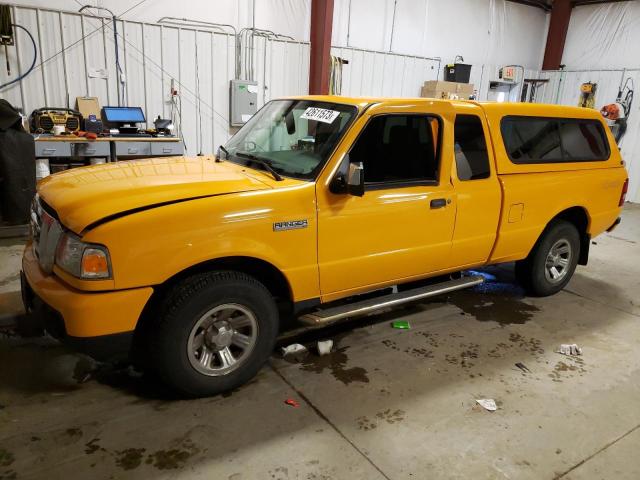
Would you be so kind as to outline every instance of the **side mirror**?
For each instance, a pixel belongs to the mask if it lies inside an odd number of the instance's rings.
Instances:
[[[353,163],[349,163],[348,171],[347,184],[347,190],[349,194],[357,196],[364,196],[364,171],[362,162],[355,162]]]
[[[356,196],[364,196],[364,174],[362,162],[351,163],[349,160],[349,156],[347,153],[338,171],[330,183],[330,191],[335,194],[343,194],[347,193]]]

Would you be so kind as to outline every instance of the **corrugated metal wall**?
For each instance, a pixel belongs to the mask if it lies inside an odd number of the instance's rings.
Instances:
[[[413,97],[419,96],[421,87],[425,81],[439,79],[440,60],[438,59],[359,49],[347,47],[331,47],[332,55],[349,60],[349,65],[343,65],[342,94],[349,96],[380,96]]]
[[[236,36],[205,28],[142,23],[133,21],[117,21],[120,64],[126,81],[123,104],[144,107],[149,126],[156,116],[181,118],[180,129],[189,154],[212,153],[236,131],[229,127],[229,81],[235,77]],[[29,114],[34,108],[74,106],[77,96],[97,96],[102,106],[118,104],[119,78],[115,64],[114,34],[111,19],[58,10],[13,6],[14,22],[24,26],[34,35],[39,54],[35,70],[22,81],[0,91],[0,95]],[[345,47],[333,46],[331,54],[350,60],[343,68],[342,95],[416,97],[425,81],[439,79],[443,67],[439,59]],[[256,36],[245,58],[253,56],[253,69],[242,68],[243,73],[250,70],[258,85],[258,106],[276,97],[306,94],[308,90],[309,43]],[[28,69],[33,57],[31,42],[24,32],[18,31],[17,47],[8,49],[12,69],[11,78]],[[489,81],[497,77],[497,67],[493,65],[473,65],[471,79],[479,93],[479,99],[486,100]],[[6,69],[0,66],[0,85],[8,80]],[[171,101],[170,90],[172,81],[178,92],[175,103]],[[527,71],[526,76],[537,76],[537,72]]]
[[[207,30],[119,20],[117,24],[120,62],[125,78],[124,105],[144,107],[149,126],[157,115],[168,118],[173,112],[182,119],[181,131],[189,154],[211,153],[235,131],[229,127],[229,81],[235,77],[235,36]],[[33,109],[45,106],[74,108],[77,96],[98,96],[101,106],[118,104],[118,75],[115,64],[115,44],[111,20],[73,12],[12,6],[14,22],[27,28],[35,38],[39,55],[35,70],[22,81],[0,91],[0,95],[29,114]],[[252,51],[259,94],[258,104],[277,96],[306,94],[308,89],[309,45],[305,42],[273,40],[257,37]],[[28,69],[33,57],[33,48],[27,34],[18,30],[17,48],[9,47],[9,61],[12,66],[11,79]],[[175,107],[169,94],[172,80],[179,93]],[[5,68],[0,68],[0,85],[10,79]]]

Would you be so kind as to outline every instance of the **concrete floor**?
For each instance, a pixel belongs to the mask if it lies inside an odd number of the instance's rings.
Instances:
[[[289,363],[275,356],[254,381],[229,395],[193,401],[172,401],[162,388],[125,370],[102,369],[96,377],[82,384],[72,377],[77,360],[51,339],[20,340],[5,326],[0,338],[0,479],[48,478],[313,479],[509,478],[526,479],[640,479],[640,348],[640,206],[626,206],[621,227],[596,239],[589,266],[580,268],[566,290],[551,298],[526,298],[512,283],[512,270],[506,266],[487,270],[496,278],[478,290],[461,292],[442,299],[377,315],[326,332],[306,334],[302,341],[331,337],[337,344],[336,352],[326,357],[309,356],[300,363]],[[21,246],[0,243],[0,325],[9,324],[20,311],[18,272]],[[583,347],[583,357],[566,357],[553,352],[560,343],[575,343]],[[499,411],[487,412],[474,403],[477,398],[495,398]],[[408,319],[413,329],[405,331],[390,329],[391,319]],[[300,402],[297,408],[283,403],[289,397]],[[529,371],[515,367],[520,361]]]

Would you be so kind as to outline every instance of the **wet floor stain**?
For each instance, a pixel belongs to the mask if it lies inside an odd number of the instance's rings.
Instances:
[[[404,352],[416,358],[429,359],[430,359],[434,358],[434,354],[432,350],[430,350],[423,348],[408,348],[404,350]]]
[[[347,368],[348,357],[346,353],[349,347],[341,347],[336,349],[327,355],[321,356],[310,354],[303,359],[301,365],[301,369],[308,372],[321,373],[328,369],[334,378],[346,385],[356,382],[369,383],[368,371],[361,367],[355,367]]]
[[[377,413],[375,417],[381,420],[385,421],[389,424],[392,424],[403,421],[405,418],[406,412],[400,409],[393,411],[390,409],[385,410]]]
[[[498,278],[491,273],[480,272],[485,278],[485,282],[473,288],[456,292],[449,295],[447,301],[461,309],[462,313],[470,315],[479,321],[493,321],[503,326],[515,324],[523,324],[532,319],[539,308],[524,302],[524,290],[509,279]],[[503,276],[505,272],[498,272],[499,276]],[[495,269],[488,269],[495,273]]]
[[[542,346],[542,341],[533,337],[527,338],[517,333],[514,332],[509,335],[509,340],[516,345],[522,349],[527,350],[531,353],[538,354],[544,354],[545,350]]]
[[[359,430],[368,431],[376,429],[379,422],[385,422],[389,424],[393,424],[401,422],[405,420],[406,412],[400,409],[393,410],[389,408],[375,414],[375,418],[371,419],[366,416],[361,416],[356,418],[356,423]]]
[[[171,449],[167,450],[161,450],[153,453],[148,456],[145,463],[151,465],[160,470],[167,470],[178,469],[184,466],[189,458],[194,454],[191,451],[178,449]]]
[[[141,465],[146,449],[142,448],[130,448],[120,451],[116,451],[116,465],[124,470],[132,470],[139,467]]]
[[[455,365],[467,370],[475,366],[475,361],[479,356],[480,348],[479,344],[471,343],[460,343],[459,346],[462,350],[457,354],[445,354],[445,361],[451,365]]]
[[[552,372],[548,376],[555,382],[561,382],[567,378],[573,378],[576,374],[580,376],[587,372],[585,367],[584,360],[578,357],[568,357],[567,361],[561,361],[557,362]]]
[[[100,438],[94,438],[86,443],[84,451],[86,455],[92,455],[98,452],[107,454],[107,458],[111,457],[115,461],[115,465],[119,468],[126,471],[137,469],[143,464],[161,470],[174,470],[183,468],[189,459],[201,451],[189,438],[181,440],[175,448],[158,450],[147,454],[147,448],[135,448],[133,447],[120,450],[110,451],[100,445]],[[94,463],[90,466],[94,467],[97,463]]]
[[[65,430],[65,434],[70,437],[78,437],[82,436],[82,430],[79,428],[74,428],[69,428]]]
[[[435,348],[439,347],[440,343],[438,334],[426,331],[416,331],[413,335],[424,337],[425,341],[430,347]],[[461,335],[451,334],[461,338]]]
[[[191,439],[187,438],[181,441],[179,445],[172,449],[160,450],[150,454],[146,457],[145,464],[152,465],[157,469],[162,470],[173,470],[183,468],[189,459],[200,452],[202,450],[196,446]]]
[[[377,428],[377,424],[369,419],[367,416],[361,416],[355,419],[360,430],[368,431]]]
[[[4,449],[0,448],[0,466],[3,467],[7,467],[13,464],[15,460],[14,455],[10,452]]]
[[[85,454],[89,455],[93,454],[98,451],[105,451],[105,449],[101,447],[98,443],[100,440],[99,438],[94,438],[85,444]]]
[[[8,471],[1,472],[0,475],[0,480],[15,480],[18,478],[16,472],[12,470],[6,470]]]
[[[284,480],[289,478],[289,471],[287,467],[281,466],[268,471],[269,474],[271,479],[276,480]]]

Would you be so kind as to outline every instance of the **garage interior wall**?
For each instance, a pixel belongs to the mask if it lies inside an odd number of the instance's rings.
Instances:
[[[417,96],[424,81],[442,78],[442,69],[459,55],[472,65],[471,78],[480,100],[488,99],[489,81],[497,79],[499,69],[505,65],[523,65],[525,78],[549,78],[550,82],[540,89],[536,101],[576,105],[579,85],[586,81],[598,82],[597,106],[614,102],[622,76],[632,76],[639,86],[640,50],[626,47],[640,42],[640,1],[574,7],[563,57],[564,72],[540,72],[550,17],[543,10],[503,0],[335,0],[332,53],[350,61],[343,69],[342,95]],[[310,0],[216,0],[214,9],[208,0],[185,1],[177,15],[171,0],[154,0],[152,9],[147,1],[105,0],[96,3],[112,10],[119,16],[120,52],[127,83],[126,103],[144,106],[149,122],[158,115],[168,117],[173,109],[180,109],[187,154],[211,153],[236,131],[228,126],[228,81],[235,77],[235,37],[211,30],[157,25],[162,16],[177,16],[233,25],[238,29],[255,26],[287,36],[294,40],[267,40],[257,36],[253,50],[254,78],[259,83],[259,104],[277,96],[308,93]],[[36,107],[73,105],[76,96],[97,95],[103,106],[117,102],[113,36],[109,20],[75,13],[83,2],[74,0],[22,0],[13,7],[14,19],[35,34],[40,56],[34,72],[18,84],[0,91],[0,95],[28,113]],[[632,114],[622,149],[630,170],[630,200],[640,201],[640,163],[633,160],[640,154],[640,114]],[[27,70],[33,55],[28,37],[19,31],[17,48],[8,49],[14,72]],[[172,79],[179,92],[177,106],[173,107],[169,93]],[[0,84],[8,80],[6,69],[0,67]],[[519,92],[515,88],[508,99],[519,100]]]
[[[629,77],[636,87],[640,88],[640,49],[636,48],[640,43],[640,1],[628,1],[614,3],[574,7],[571,18],[564,50],[562,62],[565,66],[563,71],[543,72],[540,78],[549,78],[549,83],[539,90],[536,101],[544,103],[556,103],[570,105],[577,105],[580,93],[580,84],[587,82],[597,82],[596,109],[614,102],[621,84]],[[627,132],[620,144],[622,155],[626,162],[629,173],[630,182],[627,200],[640,203],[640,95],[637,90],[629,118]]]
[[[459,54],[473,64],[471,81],[476,85],[479,99],[485,98],[489,80],[495,79],[500,66],[508,63],[521,64],[535,72],[540,67],[547,19],[542,10],[497,0],[337,0],[334,16],[333,54],[350,60],[343,73],[343,95],[418,96],[424,81],[441,78],[443,65]],[[228,126],[228,84],[234,75],[235,37],[210,30],[156,25],[161,17],[175,15],[175,4],[166,0],[154,0],[153,8],[122,0],[109,0],[98,4],[114,11],[122,20],[118,22],[120,57],[126,80],[126,104],[144,106],[149,122],[158,115],[169,117],[173,109],[180,112],[181,128],[188,154],[211,153],[235,131]],[[2,96],[28,113],[41,106],[74,106],[76,96],[98,96],[101,105],[117,104],[117,76],[115,68],[113,33],[110,20],[76,13],[82,2],[73,0],[26,0],[13,7],[14,20],[29,29],[35,37],[40,55],[35,70],[23,81],[0,92]],[[259,104],[281,95],[307,94],[310,0],[220,0],[212,10],[209,2],[194,0],[185,3],[179,17],[233,24],[238,29],[252,25],[291,37],[291,41],[275,41],[257,37],[253,51],[254,79],[258,82]],[[10,61],[17,71],[26,71],[32,59],[32,48],[28,37],[20,30],[17,49],[9,49]],[[169,93],[172,82],[178,90],[177,105],[173,107]],[[0,69],[0,83],[8,79],[6,69]],[[477,42],[478,36],[486,38],[487,42]]]

